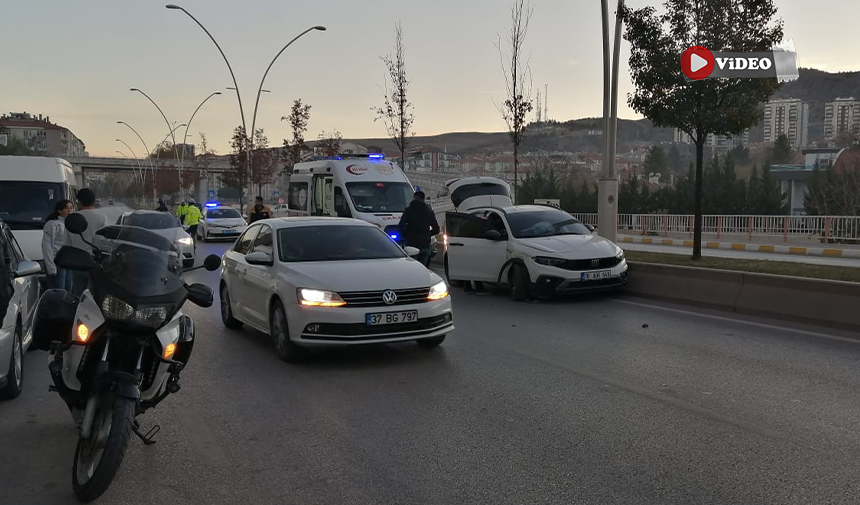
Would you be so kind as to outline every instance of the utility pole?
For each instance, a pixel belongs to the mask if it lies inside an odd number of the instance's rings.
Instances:
[[[603,103],[604,129],[603,133],[604,141],[603,174],[598,183],[598,231],[601,236],[609,240],[615,241],[617,233],[618,195],[619,182],[615,170],[615,156],[617,141],[617,106],[619,53],[622,21],[619,14],[623,7],[623,0],[618,0],[616,16],[614,45],[612,57],[610,60],[609,20],[608,0],[601,0],[604,68],[604,98]]]

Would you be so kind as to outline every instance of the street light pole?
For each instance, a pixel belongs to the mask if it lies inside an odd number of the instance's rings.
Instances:
[[[223,94],[219,91],[217,91],[212,93],[202,101],[194,111],[191,116],[186,126],[185,133],[183,139],[183,148],[180,159],[179,168],[180,188],[182,183],[182,170],[184,162],[185,147],[187,140],[188,135],[188,131],[193,120],[197,113],[200,109],[208,100],[214,96]]]
[[[132,130],[139,139],[143,145],[146,151],[153,179],[153,196],[155,199],[155,188],[154,184],[155,176],[155,168],[152,163],[151,155],[151,151],[141,136],[132,126],[127,123],[123,121],[117,121],[118,124],[122,124]],[[145,190],[145,177],[142,182]],[[152,201],[155,203],[155,200]]]
[[[143,184],[143,168],[141,163],[139,159],[134,151],[126,142],[122,140],[117,138],[116,141],[122,143],[133,155],[137,165],[138,171],[140,172],[141,182]],[[139,174],[134,173],[134,166],[133,169],[133,174],[136,179]]]
[[[130,88],[130,91],[134,92],[138,92],[148,99],[156,108],[158,110],[165,122],[169,131],[171,131],[171,125],[169,121],[163,111],[154,100],[141,90],[137,88]],[[179,157],[176,148],[176,141],[175,134],[172,138],[174,146],[174,152],[177,158]]]
[[[184,123],[173,128],[164,138],[161,143],[157,144],[156,148],[157,152],[156,159],[156,165],[157,167],[160,160],[160,155],[162,151],[159,146],[163,144],[167,141],[168,137],[171,137],[174,133],[179,127],[188,126]],[[153,194],[155,200],[157,198],[157,189],[155,184],[156,180],[155,175],[153,175]],[[179,180],[180,196],[182,191],[181,182],[181,177]],[[157,203],[154,199],[154,204]]]
[[[604,95],[603,99],[604,133],[603,175],[598,182],[598,232],[605,238],[615,241],[617,233],[618,197],[619,182],[615,169],[615,155],[617,143],[617,101],[619,57],[621,29],[622,21],[620,15],[623,5],[623,0],[618,0],[616,16],[614,44],[612,57],[610,60],[609,18],[608,0],[601,0],[604,74]]]

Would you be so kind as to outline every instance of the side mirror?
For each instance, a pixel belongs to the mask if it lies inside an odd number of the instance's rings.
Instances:
[[[76,234],[81,234],[88,229],[88,223],[86,219],[83,215],[77,213],[73,213],[68,216],[65,220],[65,226],[67,230],[71,233]]]
[[[420,254],[420,250],[417,248],[410,246],[405,246],[404,250],[408,256],[413,258],[418,256]]]
[[[273,265],[273,260],[272,256],[263,252],[253,252],[245,256],[246,262],[252,265],[256,265],[269,266]]]
[[[188,293],[188,300],[197,305],[204,308],[212,307],[213,303],[213,292],[211,288],[203,284],[197,283],[185,287]]]
[[[596,228],[592,225],[588,224],[585,224],[586,228],[590,230],[589,231],[593,233],[594,232]]]
[[[492,229],[490,230],[489,230],[484,234],[484,238],[488,240],[495,241],[500,241],[504,240],[503,236],[502,235],[498,230]]]
[[[90,271],[96,269],[98,266],[91,254],[79,249],[69,246],[63,246],[56,255],[55,262],[58,267],[68,270],[79,271]]]
[[[203,264],[204,268],[208,271],[215,271],[219,269],[221,265],[221,259],[218,255],[210,254],[204,260]]]
[[[15,272],[14,277],[17,278],[29,276],[37,274],[42,271],[40,264],[34,261],[22,261],[18,266],[18,268]]]

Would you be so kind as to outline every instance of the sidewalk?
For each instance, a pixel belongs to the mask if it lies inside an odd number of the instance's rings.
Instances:
[[[823,248],[791,245],[755,244],[750,243],[703,240],[702,248],[763,253],[786,254],[805,256],[817,256],[826,257],[860,259],[860,249],[827,247]],[[677,239],[628,235],[619,234],[617,240],[618,244],[631,243],[683,247],[693,247],[693,239]]]

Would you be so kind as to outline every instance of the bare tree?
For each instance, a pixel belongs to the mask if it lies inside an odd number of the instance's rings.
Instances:
[[[414,120],[413,105],[408,99],[407,95],[410,82],[407,76],[405,66],[405,49],[403,43],[402,24],[398,21],[395,26],[395,44],[394,55],[390,54],[381,58],[387,69],[388,74],[382,87],[384,101],[382,106],[370,108],[377,114],[375,121],[384,121],[388,134],[401,155],[401,168],[405,167],[405,159],[406,151],[413,135],[412,126]]]
[[[311,105],[302,103],[301,98],[294,101],[289,117],[288,115],[281,118],[282,121],[289,121],[292,132],[292,140],[284,139],[283,144],[282,159],[285,165],[284,170],[287,173],[291,173],[295,164],[300,162],[302,153],[306,148],[304,136],[307,130],[307,126],[310,118]]]
[[[322,131],[318,137],[319,143],[318,145],[323,155],[328,157],[337,156],[340,152],[342,140],[342,133],[335,129],[330,132]]]
[[[511,8],[511,26],[503,45],[501,36],[498,37],[497,46],[506,87],[506,98],[504,102],[495,104],[506,124],[513,147],[514,161],[514,201],[516,202],[518,179],[519,157],[519,147],[524,138],[527,125],[527,116],[533,109],[531,74],[528,61],[524,54],[524,45],[528,30],[530,20],[533,13],[533,7],[524,0],[515,0]]]

